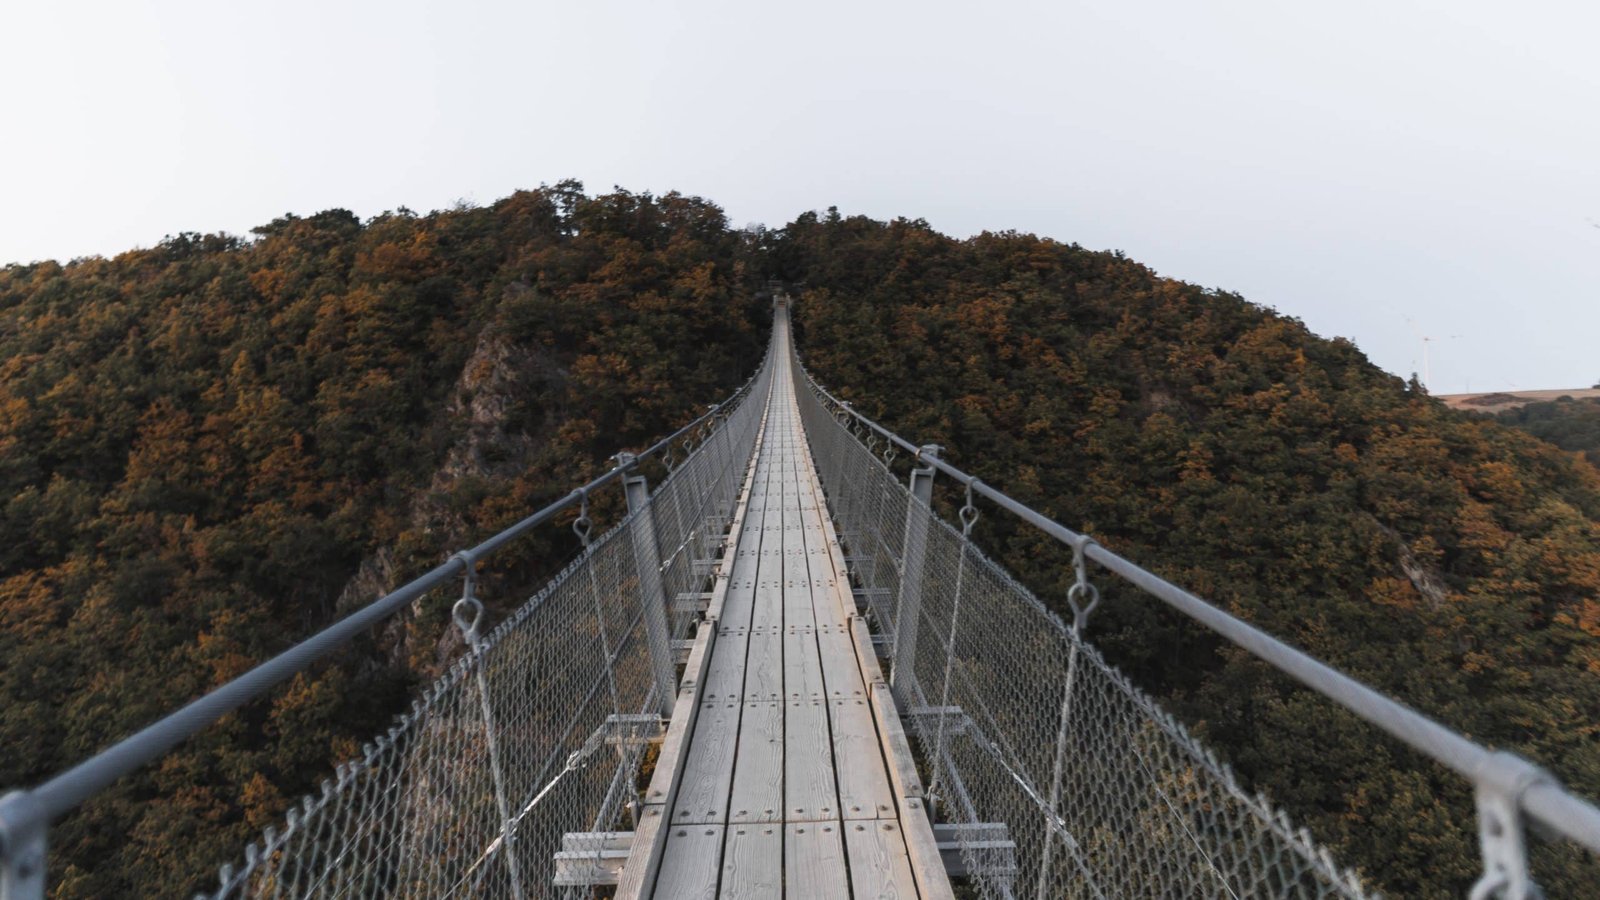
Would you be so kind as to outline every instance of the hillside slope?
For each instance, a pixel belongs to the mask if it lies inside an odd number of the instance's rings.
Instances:
[[[808,286],[796,306],[802,354],[820,380],[908,438],[943,444],[956,464],[1291,642],[1487,743],[1523,751],[1590,797],[1600,792],[1600,476],[1554,448],[1479,416],[1454,412],[1373,366],[1347,341],[1318,339],[1297,322],[1229,295],[1163,279],[1128,259],[1013,233],[953,241],[916,222],[832,217],[805,216],[765,241],[771,273]],[[1110,590],[1088,633],[1138,682],[1162,695],[1247,777],[1394,896],[1461,896],[1479,867],[1469,791],[1464,784],[1127,589]],[[981,540],[1049,601],[1061,605],[1069,570],[1059,550],[990,508],[980,521]],[[1552,897],[1593,884],[1570,850],[1540,868]]]
[[[342,210],[262,226],[253,241],[189,234],[113,258],[0,269],[0,748],[0,787],[39,781],[306,636],[349,606],[365,602],[604,470],[611,455],[668,433],[736,386],[760,357],[766,333],[739,282],[741,238],[710,203],[680,196],[583,195],[579,184],[512,195],[494,206],[417,216],[401,210],[364,223]],[[413,685],[456,651],[442,594],[318,671],[188,743],[159,766],[120,783],[51,833],[57,897],[189,896],[293,799],[387,725]],[[519,543],[481,592],[501,610],[518,601],[576,549],[564,526]]]
[[[1566,451],[1582,454],[1592,464],[1600,468],[1600,396],[1566,396],[1549,401],[1528,403],[1517,408],[1497,412],[1495,417],[1501,423],[1521,429]]]

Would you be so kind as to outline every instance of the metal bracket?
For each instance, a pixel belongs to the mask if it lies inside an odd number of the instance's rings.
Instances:
[[[1521,808],[1522,795],[1534,784],[1553,781],[1544,770],[1512,754],[1501,751],[1492,754],[1475,779],[1483,873],[1470,892],[1470,900],[1486,900],[1497,897],[1503,900],[1539,900],[1543,895],[1529,872],[1526,851],[1526,831]]]
[[[693,648],[695,641],[687,638],[685,639],[672,639],[671,646],[675,665],[686,665],[688,657]]]
[[[8,900],[41,900],[45,896],[48,822],[40,813],[37,800],[25,791],[13,791],[0,798],[0,896]]]
[[[611,714],[600,728],[604,733],[604,742],[610,746],[622,748],[640,747],[663,739],[665,729],[662,718],[653,714]]]
[[[944,722],[944,735],[949,736],[965,735],[972,720],[959,706],[910,706],[907,716],[912,722],[920,735],[934,731],[938,726],[941,718]]]
[[[563,836],[561,851],[555,854],[555,872],[553,884],[562,887],[590,887],[617,884],[623,867],[631,850],[634,837],[634,832],[589,832],[585,833],[569,833]]]
[[[908,503],[900,569],[899,594],[894,603],[895,614],[890,681],[897,694],[907,696],[916,677],[912,663],[915,659],[920,621],[927,535],[930,525],[933,481],[938,469],[929,464],[912,470],[908,488],[913,502]],[[916,457],[919,462],[937,459],[941,448],[937,445],[929,444],[918,449]]]
[[[865,611],[873,602],[884,603],[892,596],[892,592],[887,588],[865,587],[852,588],[852,594],[857,611]]]
[[[1016,845],[1009,835],[1009,829],[1006,823],[942,823],[931,826],[946,871],[953,878],[972,878],[992,888],[998,888],[1003,896],[1010,893],[1019,870],[1016,857]]]
[[[693,615],[702,614],[708,611],[710,602],[714,596],[714,592],[688,592],[677,594],[674,599],[672,609],[674,615]]]

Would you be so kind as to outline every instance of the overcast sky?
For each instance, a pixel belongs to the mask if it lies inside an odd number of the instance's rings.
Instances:
[[[1363,2],[837,3],[401,2],[53,2],[6,4],[0,58],[0,262],[114,253],[181,231],[245,232],[284,213],[346,207],[366,217],[402,205],[422,211],[576,176],[591,189],[682,190],[720,203],[735,223],[783,224],[805,209],[923,218],[952,236],[1010,227],[1127,254],[1168,276],[1230,290],[1304,320],[1320,334],[1348,336],[1391,372],[1422,372],[1421,334],[1430,335],[1433,391],[1588,387],[1600,378],[1600,5],[1592,3]]]

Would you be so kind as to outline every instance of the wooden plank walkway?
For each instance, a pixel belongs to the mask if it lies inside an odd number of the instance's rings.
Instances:
[[[798,413],[785,309],[775,333],[777,358],[761,437],[718,584],[685,673],[682,690],[617,896],[672,898],[948,898],[951,888],[933,846],[915,775],[877,659],[857,637],[864,632]]]

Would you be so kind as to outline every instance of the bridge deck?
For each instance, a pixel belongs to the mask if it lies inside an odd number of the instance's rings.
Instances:
[[[798,414],[791,372],[780,356],[742,509],[735,517],[734,550],[724,558],[725,590],[717,590],[684,678],[684,686],[650,795],[663,801],[643,825],[623,874],[621,896],[695,897],[816,897],[948,897],[949,888],[921,802],[915,773],[867,631],[858,614]],[[777,350],[789,351],[786,327],[781,324]],[[664,849],[649,861],[650,843],[664,838]]]

